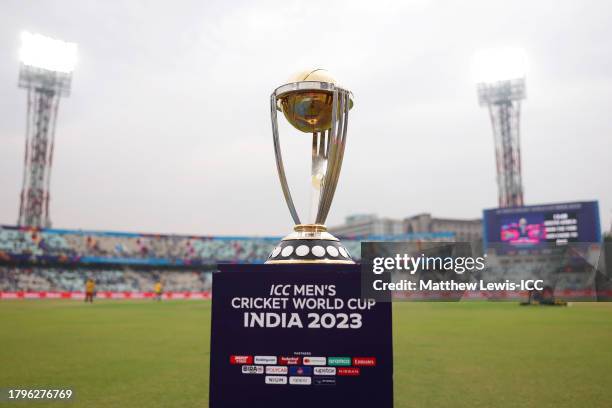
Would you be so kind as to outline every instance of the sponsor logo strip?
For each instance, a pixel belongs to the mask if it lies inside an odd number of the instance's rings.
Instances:
[[[230,363],[233,364],[249,364],[247,365],[253,364],[253,357],[251,356],[237,355],[234,355],[230,356]]]
[[[312,382],[312,377],[291,376],[293,377],[289,377],[289,383],[293,385],[310,385]]]
[[[277,376],[273,375],[271,376],[266,376],[265,379],[265,383],[268,384],[287,384],[287,377],[285,376]]]
[[[264,372],[264,367],[262,366],[247,365],[243,365],[241,369],[243,374],[263,374]]]
[[[349,357],[328,357],[328,365],[331,366],[350,366],[351,364],[351,358]]]
[[[303,363],[304,365],[317,366],[322,366],[326,365],[326,358],[324,357],[303,357]]]
[[[290,366],[289,369],[289,375],[294,376],[308,376],[312,375],[312,367],[294,366]]]
[[[283,365],[300,365],[301,363],[301,357],[294,357],[280,356],[279,359],[278,364]]]
[[[288,367],[286,366],[266,366],[265,370],[267,375],[268,374],[287,375],[288,373]]]
[[[254,359],[255,364],[273,365],[277,364],[277,360],[276,356],[255,356]]]
[[[360,369],[356,367],[339,367],[337,370],[337,375],[340,376],[359,376],[360,374]]]
[[[354,357],[353,360],[353,365],[356,366],[376,366],[376,358],[374,357]]]
[[[314,370],[314,375],[328,376],[332,376],[336,375],[336,368],[334,367],[315,367]]]

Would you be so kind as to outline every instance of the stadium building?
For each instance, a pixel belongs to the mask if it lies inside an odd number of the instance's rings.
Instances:
[[[381,218],[373,214],[353,215],[346,218],[345,224],[330,228],[331,233],[340,237],[384,236],[395,236],[404,235],[416,237],[422,234],[432,234],[439,235],[439,238],[447,238],[452,235],[453,239],[458,242],[474,242],[482,240],[482,221],[478,219],[461,219],[439,218],[432,217],[430,213],[422,213],[403,219]]]

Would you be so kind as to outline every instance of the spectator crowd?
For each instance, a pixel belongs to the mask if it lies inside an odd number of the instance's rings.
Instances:
[[[210,290],[212,273],[217,263],[263,263],[279,241],[281,237],[228,237],[171,235],[49,229],[40,229],[0,226],[0,292],[27,291],[82,291],[86,280],[92,277],[96,282],[96,289],[100,291],[127,292],[151,291],[156,281],[163,281],[165,290],[172,292],[194,292]],[[360,256],[360,241],[356,240],[343,241],[354,256]]]

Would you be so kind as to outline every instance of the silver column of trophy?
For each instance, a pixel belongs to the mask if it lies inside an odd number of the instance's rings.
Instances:
[[[352,92],[338,86],[335,80],[323,68],[301,72],[285,84],[277,88],[271,95],[271,114],[273,138],[277,168],[281,185],[288,208],[295,223],[294,232],[285,237],[273,250],[266,263],[354,263],[347,250],[336,237],[327,232],[325,225],[339,178],[346,142],[348,123],[348,114],[353,105]],[[312,134],[312,158],[311,179],[312,185],[310,217],[303,224],[296,210],[289,187],[282,158],[278,128],[277,111],[281,111],[289,123],[299,131]]]

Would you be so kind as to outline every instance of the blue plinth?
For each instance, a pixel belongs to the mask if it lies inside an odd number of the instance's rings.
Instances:
[[[285,407],[300,408],[344,406],[389,408],[393,406],[393,372],[391,304],[360,299],[360,265],[307,264],[289,264],[285,265],[220,265],[213,278],[213,288],[210,372],[210,408],[242,407]]]

